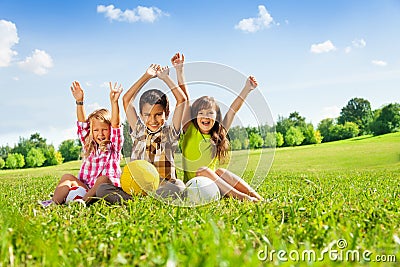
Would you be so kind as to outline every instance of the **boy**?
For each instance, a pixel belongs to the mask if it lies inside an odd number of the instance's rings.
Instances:
[[[160,175],[160,185],[155,194],[163,197],[177,198],[182,193],[185,187],[184,183],[176,177],[174,159],[174,153],[178,144],[182,118],[187,98],[183,92],[172,80],[169,76],[169,71],[168,67],[161,68],[160,65],[152,64],[142,76],[130,88],[123,97],[123,103],[128,122],[132,130],[131,136],[133,141],[133,147],[131,160],[145,159],[155,166]],[[141,88],[151,79],[157,77],[166,83],[172,92],[176,100],[176,105],[172,120],[172,125],[168,125],[166,121],[169,115],[169,104],[167,96],[159,90],[155,89],[145,91],[140,98],[139,105],[140,117],[139,117],[133,104],[133,102]],[[111,185],[102,185],[97,191],[96,195],[112,203],[119,202],[123,199],[130,199],[131,197],[120,188],[115,187]]]

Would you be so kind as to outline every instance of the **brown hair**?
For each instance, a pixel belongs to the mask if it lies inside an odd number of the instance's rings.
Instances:
[[[204,109],[214,109],[216,112],[216,118],[215,123],[210,131],[210,136],[211,136],[210,140],[213,148],[212,151],[212,157],[218,157],[218,160],[223,161],[227,157],[229,150],[230,143],[227,137],[227,132],[225,128],[221,125],[222,119],[222,115],[218,104],[213,97],[207,96],[203,96],[194,101],[191,108],[191,120],[195,127],[200,131],[197,121],[198,112]]]
[[[84,158],[88,157],[91,153],[91,152],[97,148],[97,144],[93,137],[93,128],[91,127],[93,120],[97,120],[108,124],[111,125],[111,113],[106,109],[103,108],[101,109],[96,110],[89,115],[87,120],[90,126],[89,134],[85,137],[85,139],[83,155]],[[107,144],[111,143],[111,141],[109,140],[104,140],[99,144],[99,148],[103,151],[107,151]]]

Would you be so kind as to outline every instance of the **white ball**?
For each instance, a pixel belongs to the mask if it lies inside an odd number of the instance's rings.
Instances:
[[[87,189],[83,187],[79,186],[74,186],[72,187],[71,187],[65,201],[66,204],[77,199],[82,199],[85,194],[87,193]]]
[[[195,204],[206,204],[213,201],[220,199],[220,191],[218,187],[212,179],[202,176],[198,176],[193,178],[186,183],[186,192],[187,200]]]

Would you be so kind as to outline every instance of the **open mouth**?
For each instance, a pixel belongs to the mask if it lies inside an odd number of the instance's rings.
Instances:
[[[209,122],[211,121],[201,121],[201,124],[206,127],[209,127],[211,123]]]

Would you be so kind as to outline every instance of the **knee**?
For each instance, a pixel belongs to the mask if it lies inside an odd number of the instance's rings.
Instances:
[[[224,174],[227,170],[223,168],[219,168],[214,172],[216,172],[218,176],[222,176],[222,174]]]
[[[196,176],[209,176],[206,174],[208,174],[213,171],[210,171],[212,170],[207,167],[203,167],[199,168],[196,172]]]

